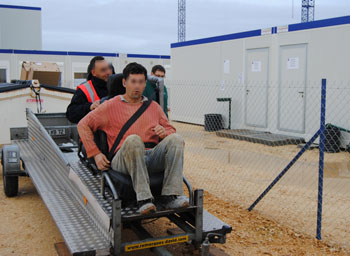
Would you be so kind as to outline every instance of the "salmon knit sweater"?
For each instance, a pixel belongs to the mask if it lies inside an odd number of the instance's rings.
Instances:
[[[88,157],[92,157],[100,153],[100,151],[94,141],[93,131],[102,130],[107,134],[108,146],[109,144],[109,151],[113,145],[115,140],[123,126],[138,109],[142,104],[142,102],[136,103],[129,103],[122,101],[121,96],[117,96],[100,105],[98,108],[92,111],[81,120],[78,124],[78,131],[81,139],[85,147]],[[159,104],[153,101],[147,109],[128,130],[124,135],[116,150],[118,151],[126,138],[130,135],[135,134],[141,137],[143,142],[150,142],[158,144],[160,139],[152,129],[158,125],[158,124],[164,127],[167,135],[169,135],[176,132],[176,130],[169,122]]]

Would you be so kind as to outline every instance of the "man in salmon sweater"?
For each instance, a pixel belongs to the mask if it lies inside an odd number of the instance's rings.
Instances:
[[[157,172],[164,171],[164,175],[162,191],[162,202],[165,208],[172,209],[187,207],[190,203],[183,197],[179,197],[183,195],[183,166],[184,144],[182,137],[176,134],[176,130],[169,122],[161,107],[154,100],[146,110],[128,130],[124,135],[116,150],[115,154],[111,162],[107,158],[98,148],[95,143],[93,133],[97,130],[103,130],[107,135],[108,144],[110,149],[123,126],[148,98],[142,95],[146,85],[147,75],[146,69],[141,65],[137,63],[130,63],[123,69],[123,84],[127,92],[123,95],[116,96],[102,104],[98,108],[91,112],[80,121],[78,125],[78,131],[81,139],[86,149],[87,157],[94,157],[98,169],[102,171],[111,168],[115,171],[130,175],[132,180],[138,203],[138,210],[140,214],[148,214],[156,211],[156,206],[152,203],[154,199],[150,189],[148,172]],[[148,145],[152,144],[156,146],[151,149],[145,147],[145,143]]]

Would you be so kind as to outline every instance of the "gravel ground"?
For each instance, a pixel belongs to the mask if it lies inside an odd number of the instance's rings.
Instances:
[[[226,244],[215,246],[230,255],[350,255],[350,251],[342,247],[318,241],[310,235],[300,232],[299,223],[291,225],[282,218],[277,218],[283,211],[270,210],[273,204],[267,204],[249,213],[246,208],[252,201],[275,175],[280,166],[274,170],[266,173],[266,166],[271,166],[271,161],[276,162],[280,161],[281,166],[298,151],[295,146],[271,147],[229,139],[216,137],[213,133],[204,132],[202,127],[175,123],[178,132],[184,136],[186,144],[185,159],[185,173],[195,187],[205,188],[205,208],[218,217],[233,227],[232,233],[228,235]],[[21,177],[20,182],[20,195],[15,198],[6,198],[2,190],[0,193],[0,255],[56,255],[54,244],[63,240],[55,224],[30,179]],[[287,200],[290,190],[286,189],[292,186],[293,198],[297,198],[309,205],[308,198],[312,196],[303,190],[312,188],[315,183],[297,173],[298,180],[290,176],[272,195],[269,200]],[[169,222],[163,218],[147,225],[147,229],[154,234],[165,234],[165,229],[175,227]],[[182,244],[168,247],[176,255],[196,255],[191,247]],[[309,151],[299,163],[313,170],[317,155],[317,151]],[[347,161],[347,154],[326,156],[326,161],[330,166]],[[340,171],[336,174],[329,172],[330,177],[336,178],[344,174]],[[135,237],[128,230],[125,234],[127,240]],[[260,163],[261,168],[257,171],[254,164],[254,159]],[[151,255],[143,252],[131,255]],[[343,200],[347,200],[347,194],[342,190],[344,196]],[[335,189],[333,196],[340,196]],[[299,189],[299,193],[295,193],[295,187]],[[2,174],[0,180],[0,185],[2,188]],[[243,151],[244,157],[240,155]]]
[[[230,255],[350,255],[350,252],[345,251],[340,248],[329,246],[312,238],[305,236],[262,216],[257,212],[250,212],[230,202],[224,201],[208,193],[205,193],[205,208],[232,226],[233,230],[227,237],[227,242],[223,245],[217,245],[217,247]],[[2,190],[0,194],[0,217],[1,221],[0,230],[0,256],[13,255],[22,255],[45,256],[56,255],[54,244],[63,240],[57,228],[34,186],[29,178],[20,178],[20,193],[18,197],[14,198],[6,198]],[[174,226],[166,220],[161,219],[153,223],[147,225],[147,229],[154,234],[160,234],[165,233],[160,229],[173,228]],[[171,251],[176,255],[195,255],[191,247],[182,245],[171,246]],[[130,232],[126,232],[127,239],[131,239],[135,236]],[[126,254],[129,255],[151,255],[142,251],[137,254]],[[2,188],[2,175],[0,181],[0,185]]]

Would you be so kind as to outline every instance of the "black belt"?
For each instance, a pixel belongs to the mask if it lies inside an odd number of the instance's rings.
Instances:
[[[151,142],[146,142],[144,143],[145,147],[146,148],[153,148],[158,144]]]

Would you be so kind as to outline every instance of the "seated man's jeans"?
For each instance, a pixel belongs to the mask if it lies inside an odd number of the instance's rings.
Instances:
[[[164,171],[164,177],[162,191],[162,195],[183,195],[183,169],[184,147],[184,141],[180,135],[174,133],[166,137],[156,146],[153,149],[145,150],[144,143],[138,135],[131,135],[127,137],[122,146],[118,151],[112,160],[111,165],[112,169],[119,172],[130,175],[132,180],[134,189],[137,197],[137,201],[139,201],[153,198],[150,188],[148,172],[160,172]]]

